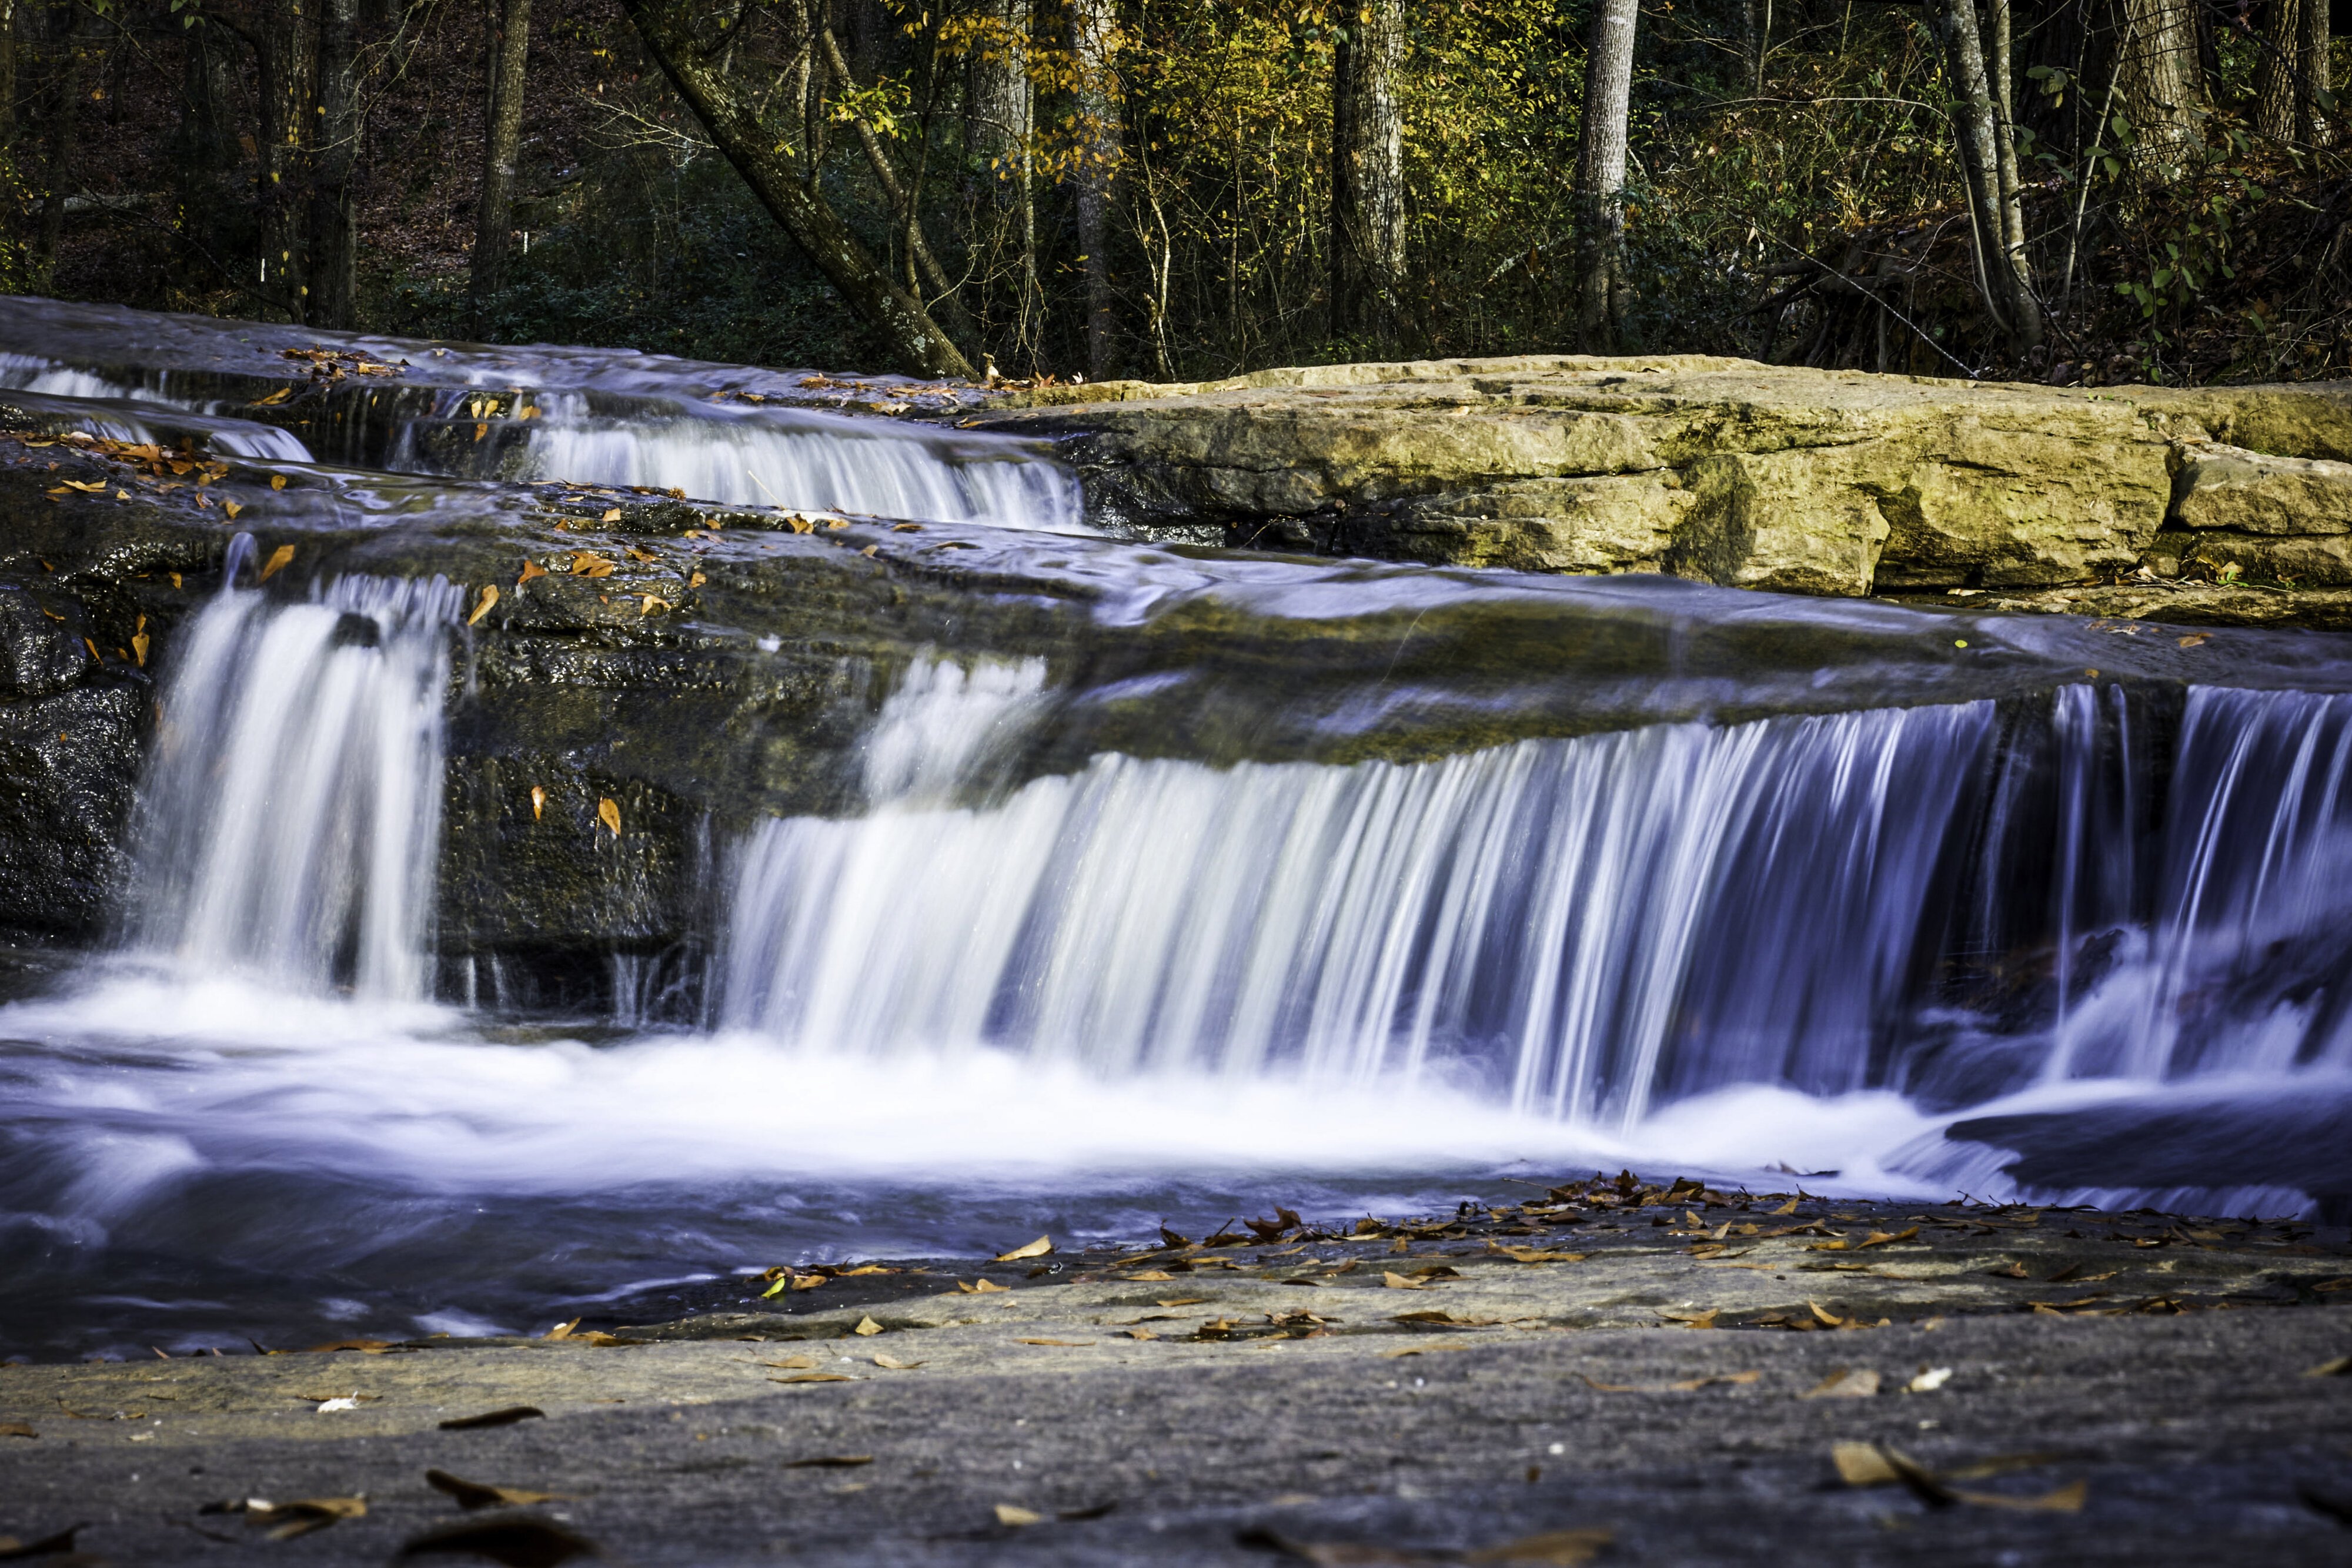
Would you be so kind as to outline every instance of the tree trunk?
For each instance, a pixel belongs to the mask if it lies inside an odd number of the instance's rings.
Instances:
[[[2041,341],[2042,325],[2023,250],[2021,221],[2010,218],[2002,173],[2001,138],[1973,0],[1938,0],[1937,21],[1953,78],[1956,121],[1969,202],[1973,256],[1981,291],[1990,314],[2015,351],[2021,351]]]
[[[322,327],[345,329],[357,324],[357,238],[353,185],[359,160],[358,0],[310,0],[318,8],[318,29],[319,131],[310,224],[311,247],[310,320]]]
[[[475,237],[469,261],[468,298],[470,330],[478,337],[488,334],[490,304],[503,287],[512,229],[512,208],[525,102],[530,0],[498,0],[491,16],[487,111]]]
[[[2133,136],[2132,161],[2144,181],[2161,180],[2178,166],[2182,151],[2198,141],[2200,114],[2206,107],[2194,0],[2119,0],[2124,24],[2120,93]]]
[[[2323,96],[2332,94],[2332,75],[2329,57],[2331,18],[2329,0],[2304,0],[2298,54],[2297,135],[2313,147],[2329,141]]]
[[[2300,77],[2306,6],[2326,0],[2267,0],[2255,69],[2253,117],[2257,132],[2282,141],[2299,139],[2303,90]]]
[[[983,8],[989,32],[977,44],[967,68],[965,142],[970,179],[969,199],[973,216],[970,248],[983,260],[982,309],[993,324],[997,303],[1008,295],[1013,344],[1033,350],[1038,296],[1033,153],[1034,99],[1030,64],[1034,20],[1032,0],[988,0]],[[1011,288],[1003,287],[1006,251],[1011,250]]]
[[[1110,270],[1110,219],[1123,145],[1114,57],[1116,22],[1111,0],[1072,0],[1071,41],[1076,65],[1079,141],[1076,205],[1086,286],[1088,373],[1098,381],[1111,377],[1115,362],[1117,320]]]
[[[17,123],[19,0],[0,0],[0,150],[14,143]]]
[[[1990,84],[1992,96],[1995,168],[2000,224],[2000,242],[2013,302],[2012,318],[2021,349],[2030,349],[2041,343],[2043,334],[2042,314],[2033,284],[2022,204],[2022,183],[2017,153],[2011,0],[1987,0],[1994,34]]]
[[[1390,351],[1397,339],[1405,275],[1405,214],[1401,116],[1394,80],[1402,57],[1404,28],[1402,0],[1365,0],[1349,18],[1334,60],[1332,184],[1329,243],[1332,333],[1368,339],[1379,354]]]
[[[914,298],[894,285],[815,189],[798,179],[791,155],[761,120],[752,96],[720,68],[719,57],[728,41],[726,18],[707,44],[696,25],[709,10],[692,0],[620,0],[640,37],[718,146],[767,209],[830,280],[856,315],[884,338],[898,368],[925,376],[971,376],[971,367]]]
[[[1637,0],[1601,0],[1596,9],[1588,58],[1574,188],[1579,296],[1577,345],[1580,352],[1608,352],[1616,347],[1627,299],[1623,248],[1623,192],[1627,162],[1630,90],[1638,10]]]
[[[262,295],[275,300],[292,322],[305,321],[308,301],[303,187],[311,172],[309,154],[312,145],[314,37],[303,24],[302,0],[268,0],[258,19],[256,51],[259,58],[259,126],[257,174],[261,244],[257,281]]]
[[[51,0],[38,17],[47,56],[42,106],[42,200],[31,260],[31,282],[37,292],[51,290],[64,233],[65,206],[71,192],[87,69],[88,39],[84,8],[67,0]]]

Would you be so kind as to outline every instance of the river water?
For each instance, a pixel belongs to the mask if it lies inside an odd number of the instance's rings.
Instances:
[[[2307,1215],[2352,1197],[2352,651],[2326,637],[2249,641],[2242,682],[2054,680],[2027,694],[1693,717],[1391,758],[1213,761],[1174,744],[1023,768],[1068,720],[1062,677],[1046,658],[922,655],[890,672],[855,748],[853,810],[761,821],[714,854],[716,926],[677,1006],[646,996],[623,956],[603,1015],[497,1005],[498,986],[436,954],[447,702],[463,607],[446,583],[352,576],[271,594],[235,550],[215,594],[161,664],[166,684],[114,943],[99,954],[16,956],[0,1024],[0,1353],[131,1353],[373,1334],[533,1331],[576,1314],[659,1315],[776,1262],[993,1251],[1033,1237],[1118,1239],[1291,1206],[1324,1217],[1437,1207],[1603,1166],[1840,1193]],[[1074,480],[1037,447],[817,410],[697,399],[759,373],[550,351],[453,351],[399,415],[322,455],[203,381],[207,327],[114,321],[161,342],[146,368],[67,349],[48,319],[18,319],[0,383],[131,439],[146,405],[204,420],[257,458],[462,477],[562,478],[1057,536],[1104,575],[1158,570],[1148,547],[1086,538]],[[1317,563],[1198,558],[1187,568],[1332,614],[1331,594],[1424,592],[1461,580],[1387,568],[1354,591]],[[442,440],[488,386],[508,398],[499,442]],[[1465,591],[1527,595],[1543,585],[1496,572]],[[1874,607],[1871,625],[1932,630],[1933,617]]]

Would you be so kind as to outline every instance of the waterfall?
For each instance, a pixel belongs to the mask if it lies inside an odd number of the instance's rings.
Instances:
[[[158,413],[176,411],[232,415],[237,411],[224,403],[174,398],[162,391],[110,381],[96,374],[32,356],[0,352],[0,391],[30,394],[20,402],[30,411],[64,413],[76,419],[78,427],[95,436],[123,442],[173,444],[146,423],[135,406],[142,404]],[[205,418],[199,424],[204,443],[217,454],[261,461],[310,462],[313,455],[297,436],[281,428],[248,420],[225,416]]]
[[[704,405],[667,414],[637,405],[621,413],[602,412],[584,392],[539,392],[530,397],[534,416],[520,423],[521,434],[493,451],[502,477],[674,489],[695,500],[725,505],[773,506],[936,522],[971,522],[1050,532],[1087,533],[1077,487],[1067,472],[1019,442],[951,434],[888,420],[781,408],[752,410]],[[412,423],[387,465],[436,473],[457,465],[423,434],[430,427]],[[451,393],[438,417],[462,421],[467,396]],[[465,459],[474,456],[469,440],[454,447]]]
[[[1635,1120],[1662,1094],[1757,1080],[1835,1093],[1868,1080],[1874,1030],[1901,995],[1933,903],[1929,886],[1992,728],[1989,704],[1711,726],[1675,725],[1564,741],[1532,742],[1425,763],[1204,765],[1101,755],[1075,775],[1034,779],[992,806],[954,806],[937,787],[884,789],[866,817],[766,823],[746,849],[725,965],[722,1019],[801,1045],[864,1053],[987,1043],[1112,1073],[1184,1067],[1243,1075],[1284,1066],[1360,1080],[1430,1069],[1483,1082],[1523,1109],[1576,1120]],[[921,666],[882,716],[868,777],[917,778],[903,758],[944,709],[965,708],[961,747],[1002,727],[1036,674],[948,677]]]
[[[184,632],[165,690],[143,808],[134,941],[194,979],[231,972],[303,992],[342,988],[382,999],[423,999],[441,802],[443,695],[448,674],[447,627],[458,602],[450,585],[343,577],[304,603],[275,603],[258,592],[226,586]]]

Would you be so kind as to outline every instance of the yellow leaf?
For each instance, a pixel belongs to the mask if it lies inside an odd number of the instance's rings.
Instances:
[[[60,482],[64,486],[85,493],[102,494],[105,488],[103,482],[83,482],[68,479]]]
[[[577,1317],[567,1322],[560,1323],[549,1331],[541,1337],[547,1340],[559,1341],[569,1338],[582,1320]]]
[[[255,401],[251,406],[267,406],[285,402],[292,394],[292,387],[284,387],[273,392]]]
[[[1086,1348],[1092,1347],[1095,1342],[1072,1342],[1051,1338],[1021,1338],[1016,1343],[1032,1345],[1067,1348]]]
[[[622,832],[620,810],[615,801],[610,798],[600,798],[597,811],[598,820],[618,839]]]
[[[483,588],[477,605],[467,619],[467,625],[471,626],[479,622],[499,601],[499,590],[494,585],[488,585]]]
[[[705,584],[707,580],[706,575],[699,571],[696,571],[689,577],[688,584],[688,588],[698,588]]]
[[[1000,1524],[1013,1529],[1034,1525],[1043,1522],[1044,1515],[1034,1511],[1006,1503],[1000,1503],[994,1506],[993,1514]]]
[[[286,544],[278,547],[267,560],[259,575],[259,580],[266,582],[269,578],[290,564],[295,557],[296,547],[291,544]]]
[[[232,499],[226,499],[224,503],[224,508],[229,517],[233,520],[239,515],[244,508],[241,504]]]
[[[130,642],[138,664],[143,668],[151,643],[150,638],[145,633],[142,632],[134,635]]]
[[[863,1316],[853,1331],[857,1336],[867,1337],[883,1333],[887,1330],[870,1316]]]
[[[600,522],[607,524],[619,521],[623,515],[621,509],[616,507],[606,511],[600,519]]]
[[[478,443],[486,437],[488,427],[486,423],[477,423],[474,439]]]
[[[1055,1249],[1049,1236],[1042,1236],[1032,1242],[997,1256],[994,1260],[1001,1262],[1015,1261],[1051,1254]]]
[[[542,787],[535,786],[530,790],[531,804],[535,821],[541,820],[547,793]]]
[[[877,1354],[872,1358],[874,1364],[890,1370],[911,1370],[919,1368],[927,1364],[918,1361],[905,1361],[887,1354]]]
[[[958,1291],[962,1293],[986,1293],[1009,1291],[1011,1288],[984,1279],[967,1284],[960,1280],[956,1282]]]
[[[675,607],[667,601],[652,594],[642,595],[641,616],[652,613],[656,608],[667,611]]]
[[[286,487],[287,482],[285,475],[272,475],[270,484],[272,490],[282,490]]]

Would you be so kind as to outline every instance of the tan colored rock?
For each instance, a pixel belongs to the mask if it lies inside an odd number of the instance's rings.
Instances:
[[[2176,480],[2171,520],[2182,528],[2200,530],[2219,529],[2269,536],[2333,536],[2352,533],[2352,462],[2276,456],[2217,443],[2185,445]]]

